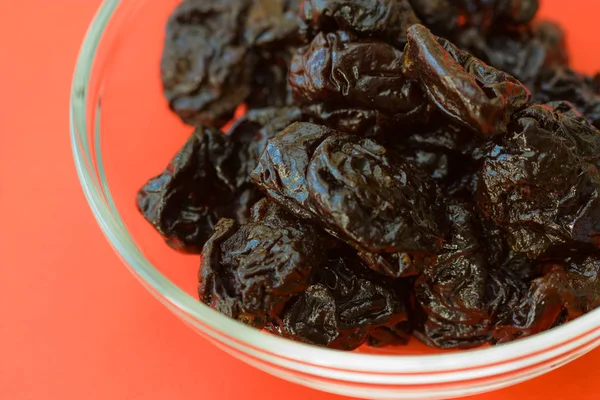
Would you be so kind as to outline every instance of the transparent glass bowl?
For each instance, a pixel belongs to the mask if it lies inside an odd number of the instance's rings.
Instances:
[[[227,352],[252,365],[279,377],[320,390],[369,399],[438,398],[468,395],[496,389],[535,377],[579,357],[600,344],[600,309],[565,325],[535,336],[504,345],[467,351],[436,351],[414,341],[408,346],[386,349],[362,349],[352,352],[335,351],[290,341],[253,329],[226,317],[201,304],[196,298],[197,257],[182,255],[170,250],[136,211],[134,201],[136,191],[148,177],[161,171],[192,131],[169,112],[161,93],[159,63],[166,18],[179,0],[107,0],[101,7],[86,36],[76,68],[71,95],[71,140],[76,167],[86,198],[104,234],[128,268],[156,297],[192,328]]]

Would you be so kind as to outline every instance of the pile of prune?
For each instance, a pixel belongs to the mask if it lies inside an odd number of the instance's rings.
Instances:
[[[570,66],[564,31],[554,22],[535,20],[538,0],[184,0],[168,20],[161,70],[164,92],[170,108],[195,131],[161,174],[149,180],[137,194],[138,209],[173,249],[200,255],[199,300],[229,317],[286,338],[337,349],[405,344],[412,335],[428,345],[443,348],[466,348],[509,341],[561,325],[600,305],[600,79],[576,72]],[[246,113],[232,121],[233,114],[242,106]]]

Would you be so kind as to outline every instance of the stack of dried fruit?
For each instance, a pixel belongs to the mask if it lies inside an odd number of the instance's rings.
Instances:
[[[405,342],[411,334],[433,347],[464,348],[527,336],[568,321],[600,305],[600,131],[600,80],[570,70],[563,32],[555,23],[533,21],[538,5],[535,0],[185,0],[169,19],[161,70],[166,97],[173,112],[197,128],[163,173],[152,179],[138,192],[138,208],[174,249],[201,255],[199,296],[202,302],[244,323],[308,343],[348,350],[365,343],[378,346]],[[224,135],[220,130],[243,102],[249,109]]]

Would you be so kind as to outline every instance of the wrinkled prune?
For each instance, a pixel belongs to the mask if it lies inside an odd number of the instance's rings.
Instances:
[[[426,176],[413,166],[395,158],[390,160],[385,149],[374,141],[354,136],[342,135],[338,132],[325,127],[309,123],[295,123],[270,141],[251,177],[266,194],[298,217],[314,221],[360,250],[362,259],[375,270],[395,277],[418,271],[417,265],[427,262],[428,254],[440,248],[445,233],[445,215],[436,200],[438,193]],[[387,253],[382,255],[370,253]]]
[[[392,332],[400,333],[401,324],[407,321],[407,317],[405,305],[391,282],[385,281],[377,277],[369,276],[368,271],[357,258],[346,255],[339,255],[330,257],[317,273],[316,282],[294,300],[286,308],[278,330],[284,336],[310,343],[328,347],[349,350],[357,347],[367,340],[368,335],[373,334],[380,338],[377,328],[386,327]]]
[[[527,290],[526,282],[529,282],[531,267],[527,261],[519,257],[505,258],[507,254],[504,247],[503,238],[494,232],[495,228],[481,221],[474,207],[468,203],[455,201],[448,205],[448,214],[452,225],[451,238],[442,252],[438,254],[436,262],[425,269],[423,274],[417,278],[414,288],[417,305],[417,321],[415,334],[419,339],[432,346],[444,348],[470,348],[492,340],[496,322],[505,319],[519,303],[523,295]]]
[[[545,275],[532,281],[531,285],[526,295],[522,297],[520,302],[497,328],[495,334],[495,341],[501,343],[518,338],[534,334],[571,320],[600,306],[600,281],[597,276],[600,269],[600,261],[595,257],[589,257],[582,259],[567,259],[561,264],[550,266],[550,271]]]
[[[181,251],[195,253],[200,252],[205,241],[211,234],[215,223],[222,217],[236,218],[242,223],[249,215],[249,210],[255,200],[260,197],[255,188],[238,181],[236,171],[231,172],[230,165],[237,157],[233,143],[227,136],[212,128],[198,127],[161,174],[149,180],[139,191],[137,197],[137,206],[146,219],[160,232],[170,246]]]
[[[293,214],[301,218],[310,220],[316,217],[316,209],[310,196],[306,179],[306,173],[311,156],[318,145],[328,136],[337,132],[327,127],[309,123],[294,123],[268,142],[267,146],[260,159],[258,165],[251,175],[254,182],[272,199],[287,209]]]
[[[477,200],[480,208],[486,216],[505,228],[511,246],[514,251],[536,258],[556,245],[576,249],[597,244],[600,226],[598,222],[600,215],[599,189],[600,179],[597,168],[600,134],[587,123],[570,118],[546,106],[534,105],[518,114],[509,134],[497,142],[488,145],[483,166],[479,174]]]
[[[314,152],[307,170],[307,181],[310,195],[316,205],[318,214],[328,227],[359,248],[374,252],[396,253],[400,251],[413,252],[434,252],[442,246],[444,228],[444,219],[443,212],[436,208],[435,204],[438,194],[430,181],[413,166],[398,160],[390,159],[386,149],[372,140],[349,136],[332,135],[325,139]]]
[[[178,6],[170,17],[166,29],[166,36],[161,64],[161,73],[165,95],[172,110],[180,116],[183,121],[192,125],[203,124],[219,127],[225,124],[233,115],[235,109],[250,93],[252,73],[256,60],[254,55],[240,37],[241,24],[251,2],[247,0],[185,0]]]
[[[435,37],[428,29],[421,25],[413,25],[408,31],[408,43],[405,49],[404,69],[407,76],[419,80],[429,98],[439,109],[458,122],[466,125],[483,135],[492,135],[506,131],[506,126],[512,114],[526,105],[530,97],[529,91],[518,81],[508,74],[489,66],[467,53],[460,50],[445,39]]]
[[[309,286],[314,270],[322,264],[326,255],[327,239],[323,237],[315,227],[292,217],[275,204],[263,199],[253,207],[253,219],[249,223],[239,226],[231,219],[222,219],[215,227],[215,232],[204,247],[199,274],[199,294],[202,301],[228,316],[256,327],[262,327],[281,312],[287,301],[295,295],[305,291]]]
[[[417,328],[416,336],[428,344],[444,348],[459,347],[463,348],[475,346],[485,342],[490,338],[492,331],[490,318],[485,306],[486,294],[486,283],[488,272],[484,255],[479,243],[474,212],[471,207],[459,203],[448,206],[448,213],[452,224],[451,241],[446,245],[446,249],[439,254],[436,262],[425,270],[415,283],[414,289],[417,303],[422,310],[424,322]]]
[[[326,33],[337,30],[350,30],[364,37],[377,37],[402,47],[406,42],[406,29],[413,24],[419,22],[408,0],[304,0],[300,13],[305,22],[304,35],[311,39],[320,32]]]
[[[392,116],[411,116],[423,110],[426,102],[418,85],[404,77],[402,70],[403,57],[401,51],[386,43],[374,41],[357,41],[350,33],[339,31],[330,33],[317,35],[310,45],[299,50],[291,63],[289,80],[295,99],[303,103],[324,102],[334,103],[338,106],[355,107],[379,110]]]
[[[562,67],[558,66],[545,69],[538,75],[535,82],[532,86],[533,100],[539,103],[544,103],[561,100],[572,102],[575,106],[591,124],[600,129],[600,90],[594,78],[578,73],[567,67]]]

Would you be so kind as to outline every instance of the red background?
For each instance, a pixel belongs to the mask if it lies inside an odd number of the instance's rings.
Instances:
[[[336,396],[320,393],[277,379],[248,366],[217,349],[185,326],[146,292],[122,265],[100,232],[83,196],[72,161],[68,124],[68,101],[72,71],[83,35],[100,2],[96,0],[5,0],[0,2],[0,242],[0,398],[14,400],[51,398],[56,399],[272,399],[342,399]],[[600,349],[554,372],[520,385],[474,398],[489,400],[512,398],[525,399],[590,399],[599,397],[600,381],[594,377],[600,372]],[[596,49],[600,36],[585,33],[596,28],[600,3],[591,0],[567,2],[556,0],[543,0],[542,15],[558,19],[568,27],[574,66],[590,73],[600,62]]]

